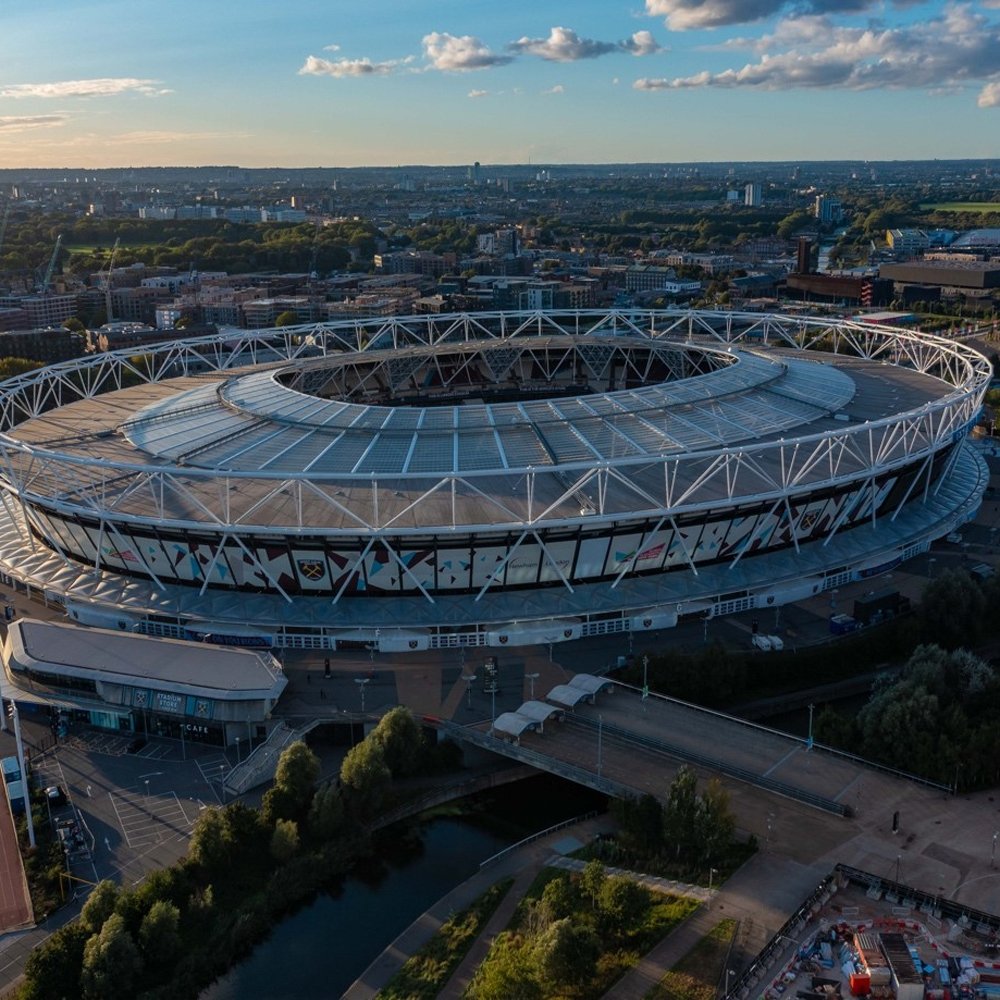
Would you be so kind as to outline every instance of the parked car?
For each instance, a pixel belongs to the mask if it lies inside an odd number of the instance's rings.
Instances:
[[[757,649],[763,651],[771,651],[772,645],[770,637],[760,634],[752,635],[752,645]]]
[[[63,789],[58,785],[52,785],[45,788],[44,792],[50,806],[54,808],[66,804],[67,798]]]
[[[771,649],[775,651],[782,651],[784,647],[783,641],[778,635],[769,635],[765,638],[769,639]]]

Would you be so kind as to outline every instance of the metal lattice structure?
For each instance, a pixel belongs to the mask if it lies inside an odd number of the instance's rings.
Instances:
[[[493,641],[518,618],[565,639],[594,623],[659,622],[699,608],[721,613],[742,602],[789,579],[778,557],[792,553],[813,590],[875,557],[889,561],[970,517],[982,492],[982,468],[963,445],[992,375],[988,361],[961,344],[918,333],[824,318],[735,312],[614,310],[399,317],[223,334],[106,354],[30,372],[0,385],[0,558],[9,576],[29,581],[68,605],[94,606],[127,622],[161,620],[172,635],[200,619],[233,630],[252,618],[272,634],[294,632],[330,646],[341,634],[425,645]],[[682,609],[673,596],[684,577],[688,594],[704,592]],[[879,534],[859,556],[862,529]]]

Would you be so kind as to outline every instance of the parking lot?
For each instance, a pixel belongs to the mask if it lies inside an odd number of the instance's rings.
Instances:
[[[162,843],[166,837],[189,833],[195,815],[189,816],[175,792],[169,791],[154,795],[144,790],[120,790],[109,793],[111,804],[128,848],[135,849]]]

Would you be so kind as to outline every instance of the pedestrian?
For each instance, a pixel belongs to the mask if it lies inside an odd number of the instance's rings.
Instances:
[[[327,656],[324,661],[324,674],[325,678],[329,679],[331,675],[330,660]]]
[[[88,797],[92,797],[92,786],[88,784],[86,787],[86,792]]]
[[[326,691],[321,688],[320,695],[321,700],[326,700],[326,696],[325,692]]]

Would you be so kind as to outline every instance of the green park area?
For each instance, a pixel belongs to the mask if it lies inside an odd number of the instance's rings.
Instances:
[[[1000,212],[1000,202],[971,201],[967,202],[954,201],[923,204],[919,205],[922,211],[935,212],[965,213],[980,214]]]
[[[714,1000],[724,976],[728,957],[737,925],[736,920],[726,919],[717,924],[666,974],[658,985],[647,995],[646,1000]]]

